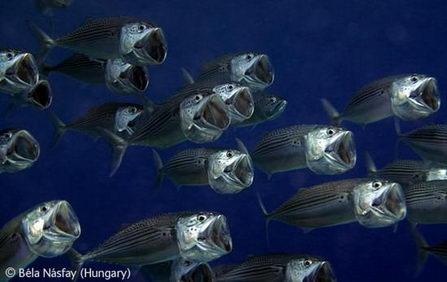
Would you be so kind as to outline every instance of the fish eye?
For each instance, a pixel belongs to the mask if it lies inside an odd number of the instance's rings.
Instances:
[[[195,101],[200,101],[202,99],[202,95],[196,95],[194,98]]]
[[[413,82],[413,83],[418,81],[418,78],[414,76],[412,78],[411,76],[411,80],[410,78],[411,82]]]
[[[49,209],[45,206],[44,206],[40,208],[40,211],[43,212],[47,212],[48,210]]]
[[[271,97],[270,100],[271,103],[274,103],[278,100],[274,97]]]
[[[144,31],[146,27],[146,26],[141,24],[141,25],[138,26],[138,30],[140,31]]]
[[[130,113],[136,113],[137,111],[138,110],[134,107],[132,107],[129,109]]]
[[[249,60],[250,60],[254,57],[250,54],[248,54],[247,56],[246,54],[246,59]]]
[[[310,266],[312,263],[312,261],[310,260],[305,260],[304,263],[305,266]]]
[[[381,186],[382,188],[382,183],[378,181],[374,181],[376,182],[373,182],[372,187],[376,189],[380,188]]]
[[[330,136],[331,136],[335,134],[335,130],[331,128],[327,129],[326,133]]]
[[[229,151],[226,153],[226,155],[228,158],[232,158],[233,157],[233,153]]]
[[[202,222],[206,220],[206,216],[204,215],[199,215],[197,219],[201,222]]]
[[[229,85],[228,88],[229,90],[233,90],[234,86],[233,88],[233,85]]]
[[[14,56],[13,53],[9,52],[6,54],[6,56],[8,60],[12,60]]]
[[[10,132],[6,132],[8,133],[5,133],[2,135],[3,139],[7,139],[8,140],[12,138],[12,133]]]

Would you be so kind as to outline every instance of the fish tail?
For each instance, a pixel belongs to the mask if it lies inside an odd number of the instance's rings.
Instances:
[[[323,98],[321,101],[323,107],[326,112],[331,120],[332,123],[336,125],[340,125],[341,121],[341,116],[339,112],[336,109],[328,100]]]
[[[270,221],[271,219],[269,214],[266,209],[261,197],[261,195],[257,192],[256,191],[257,201],[258,199],[258,204],[265,218],[266,222],[265,221],[266,239],[267,244],[268,246],[270,241],[269,236],[269,227]]]
[[[365,159],[367,170],[369,174],[372,174],[377,172],[377,169],[374,161],[369,153],[370,152],[365,152]]]
[[[55,132],[52,144],[51,143],[51,147],[55,147],[59,142],[62,137],[66,131],[67,129],[67,127],[64,123],[57,115],[52,112],[50,112],[49,115],[51,121],[55,129]]]
[[[194,80],[192,76],[189,71],[184,68],[181,68],[182,74],[184,79],[187,84],[193,84],[194,82]]]
[[[73,281],[77,281],[80,275],[81,270],[86,260],[83,255],[76,251],[75,249],[71,248],[66,254],[66,255],[72,264],[72,265],[76,272],[75,276],[73,279]]]
[[[106,138],[110,143],[112,147],[113,153],[113,155],[111,165],[111,171],[109,175],[111,177],[116,173],[120,166],[124,155],[128,146],[128,143],[123,139],[112,132],[106,129],[102,129],[102,136]]]
[[[418,250],[418,259],[417,266],[415,274],[416,278],[422,271],[423,267],[425,264],[428,257],[428,251],[425,249],[429,246],[428,245],[425,239],[421,233],[419,233],[415,224],[410,225],[410,230],[414,240],[416,242]]]
[[[33,33],[34,33],[38,40],[40,45],[41,45],[41,50],[39,51],[38,58],[38,63],[42,63],[45,59],[47,56],[50,49],[57,45],[57,42],[53,39],[51,37],[35,24],[33,22],[29,22],[29,25]]]
[[[153,149],[152,151],[156,170],[156,179],[154,185],[156,189],[159,189],[163,181],[164,176],[163,169],[163,163],[161,158],[157,151]]]

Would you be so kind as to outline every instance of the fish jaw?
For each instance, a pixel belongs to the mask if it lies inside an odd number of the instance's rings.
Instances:
[[[309,169],[318,174],[327,174],[327,175],[343,173],[353,168],[356,163],[356,150],[352,132],[341,128],[329,128],[325,129],[316,129],[316,131],[311,132],[305,137],[306,149],[306,161]],[[334,133],[328,136],[327,132],[332,130]]]
[[[25,169],[32,166],[38,159],[40,154],[40,148],[39,144],[29,132],[25,130],[10,130],[1,136],[2,139],[0,164],[3,166],[3,170],[10,172],[14,172]]]
[[[124,59],[131,64],[143,66],[150,64],[151,65],[155,65],[162,64],[165,60],[167,56],[167,45],[165,36],[163,30],[158,27],[150,27],[141,34],[136,37],[134,36],[129,36],[128,32],[125,31],[132,27],[126,26],[122,32],[121,41],[121,51]]]
[[[143,66],[134,65],[127,63],[121,59],[107,60],[105,75],[105,79],[107,87],[112,91],[118,94],[135,94],[142,93],[146,91],[149,84],[149,75],[147,69]]]
[[[237,56],[230,61],[231,68],[231,75],[232,81],[239,82],[253,89],[260,90],[264,89],[272,84],[274,79],[274,71],[271,63],[268,56],[264,54],[247,53]]]
[[[213,92],[220,96],[227,106],[231,121],[237,123],[242,122],[248,119],[253,115],[254,111],[254,102],[253,97],[249,88],[238,84],[232,83],[227,84],[219,85],[213,88]]]
[[[41,110],[43,110],[47,109],[51,106],[53,97],[52,93],[52,89],[48,81],[46,80],[40,80],[27,94],[26,101],[30,104],[36,107]]]
[[[441,102],[436,79],[432,77],[428,77],[421,75],[415,75],[408,77],[406,77],[393,83],[391,87],[391,105],[393,113],[402,120],[414,120],[426,117],[438,111],[440,107]]]
[[[59,256],[67,252],[72,246],[75,240],[78,239],[81,233],[81,228],[76,215],[70,204],[65,201],[52,201],[40,205],[26,215],[22,221],[22,231],[25,236],[28,246],[32,252],[39,256],[49,258]]]
[[[392,225],[404,219],[407,213],[404,194],[401,185],[396,183],[378,180],[368,182],[364,183],[354,188],[353,196],[354,208],[354,212],[359,223],[368,228],[379,228]]]
[[[24,53],[13,56],[15,57],[8,62],[4,62],[1,67],[2,78],[0,81],[0,90],[11,94],[15,94],[23,92],[28,90],[36,85],[39,80],[39,73],[37,65],[35,60],[32,54],[28,53]]]
[[[176,226],[178,243],[181,258],[194,262],[205,263],[218,258],[231,252],[232,250],[232,241],[228,224],[225,216],[213,213],[203,213],[179,219]]]

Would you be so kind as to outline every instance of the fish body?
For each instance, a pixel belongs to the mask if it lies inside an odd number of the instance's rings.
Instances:
[[[401,139],[405,141],[422,159],[435,165],[447,165],[447,124],[435,124],[433,125],[428,125],[421,128],[416,129],[408,133],[400,134]]]
[[[105,18],[88,19],[76,29],[62,37],[55,39],[54,40],[37,27],[33,25],[32,27],[44,47],[44,52],[51,48],[57,46],[69,49],[77,53],[81,53],[91,58],[108,60],[107,59],[123,58],[126,62],[137,65],[160,64],[165,60],[167,52],[167,47],[164,35],[162,29],[147,21],[131,17],[109,17]]]
[[[419,183],[408,186],[405,190],[405,195],[408,214],[407,218],[410,222],[420,224],[442,224],[447,223],[447,180],[438,180]]]
[[[281,97],[262,91],[256,93],[253,95],[254,103],[254,110],[252,115],[250,118],[240,122],[231,122],[239,127],[254,126],[258,124],[278,118],[284,111],[287,105],[287,101]]]
[[[294,254],[268,254],[264,255],[252,256],[248,258],[240,264],[231,266],[225,271],[216,274],[215,281],[224,282],[236,281],[265,282],[271,282],[294,281],[300,282],[309,281],[336,281],[329,262],[313,256]]]
[[[2,49],[0,52],[0,91],[11,95],[23,93],[28,91],[36,85],[39,80],[39,72],[38,67],[33,55],[29,53],[13,49]]]
[[[242,53],[224,55],[213,60],[204,65],[197,78],[195,81],[200,83],[204,81],[218,84],[230,82],[237,82],[249,87],[254,90],[262,90],[271,85],[274,79],[274,72],[269,57],[264,54],[260,54],[253,52],[244,52]]]
[[[81,231],[77,217],[69,203],[65,201],[52,201],[40,204],[21,214],[7,223],[0,231],[0,281],[8,281],[9,277],[5,277],[5,270],[9,267],[17,269],[26,267],[39,257],[43,257],[50,258],[62,255],[70,249],[75,240],[79,238]]]
[[[252,154],[254,162],[260,169],[270,175],[277,172],[289,171],[296,169],[308,168],[319,174],[333,174],[342,173],[354,167],[356,162],[356,157],[355,146],[352,133],[342,128],[330,126],[316,125],[295,125],[284,128],[277,129],[266,134],[257,144]]]
[[[13,173],[30,167],[38,160],[40,153],[40,146],[36,139],[26,130],[10,129],[0,130],[0,173],[6,172],[9,173]]]
[[[360,124],[367,124],[379,121],[388,117],[395,116],[403,120],[413,120],[426,117],[438,111],[440,107],[440,98],[435,78],[419,74],[412,74],[410,75],[399,75],[387,77],[374,81],[361,88],[350,100],[342,113],[340,115],[328,101],[323,99],[323,105],[333,120],[338,123],[345,120]]]

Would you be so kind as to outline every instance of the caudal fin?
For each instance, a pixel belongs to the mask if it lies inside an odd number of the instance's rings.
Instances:
[[[194,80],[192,76],[185,68],[181,68],[182,74],[184,79],[187,84],[193,84],[194,82]]]
[[[156,179],[154,185],[155,188],[158,189],[160,188],[164,177],[163,171],[163,163],[161,158],[157,151],[153,149],[153,151],[152,149],[155,166],[156,172]]]
[[[428,256],[428,251],[425,249],[429,246],[428,245],[424,237],[418,231],[416,225],[411,225],[410,228],[411,233],[415,242],[416,242],[418,249],[418,259],[416,271],[415,276],[418,276],[422,271],[423,267],[425,264],[427,260]]]
[[[51,143],[51,147],[53,147],[57,145],[65,132],[66,132],[67,128],[67,127],[64,123],[57,115],[52,112],[50,112],[49,115],[51,121],[55,129],[55,132],[52,144]]]
[[[367,170],[369,174],[373,174],[377,172],[377,169],[374,161],[369,153],[370,152],[365,152],[365,159]]]
[[[44,62],[47,56],[50,49],[57,45],[56,41],[53,39],[46,33],[35,24],[29,21],[29,25],[33,33],[34,33],[38,40],[41,48],[38,54],[37,58],[37,62],[40,64]]]
[[[341,116],[339,112],[336,109],[328,100],[323,98],[321,101],[323,107],[326,112],[331,120],[332,123],[336,125],[339,125],[341,122]]]
[[[102,132],[102,136],[106,138],[106,139],[111,144],[113,153],[111,165],[111,171],[109,175],[111,177],[114,175],[119,168],[121,164],[124,155],[128,146],[127,142],[123,139],[112,132],[106,129],[102,129],[101,132]]]
[[[266,220],[265,226],[266,232],[266,241],[269,246],[270,239],[269,241],[269,227],[270,219],[269,214],[266,209],[261,197],[259,193],[257,192],[256,191],[257,201],[258,199],[258,204]]]
[[[84,258],[81,254],[72,248],[66,253],[66,255],[70,261],[73,267],[76,271],[75,276],[73,279],[73,281],[77,281],[79,277],[83,266],[86,260]]]

